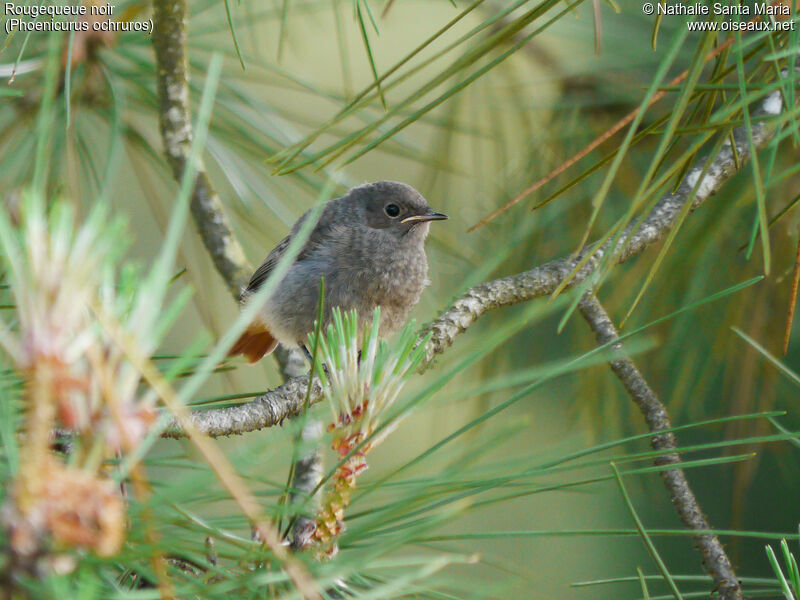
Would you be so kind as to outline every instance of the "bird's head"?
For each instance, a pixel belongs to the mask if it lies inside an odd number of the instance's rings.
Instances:
[[[430,208],[424,197],[412,187],[404,183],[389,181],[380,181],[359,186],[350,191],[351,199],[356,205],[366,225],[371,228],[384,230],[401,239],[410,235],[424,237],[428,234],[429,222],[448,219],[447,215],[437,212]]]

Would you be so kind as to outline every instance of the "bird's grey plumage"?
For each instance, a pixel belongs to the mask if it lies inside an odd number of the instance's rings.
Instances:
[[[353,188],[345,196],[328,201],[304,246],[273,294],[267,301],[260,314],[266,328],[273,337],[285,345],[303,344],[314,327],[321,277],[325,278],[324,324],[328,324],[333,306],[358,311],[360,326],[370,319],[376,305],[381,307],[381,336],[393,332],[404,323],[428,282],[428,268],[424,245],[430,221],[447,217],[431,210],[424,198],[410,186],[399,182],[382,181]],[[308,216],[308,211],[293,226],[289,235],[280,242],[253,275],[242,296],[243,303],[262,285],[282,257],[291,240]]]

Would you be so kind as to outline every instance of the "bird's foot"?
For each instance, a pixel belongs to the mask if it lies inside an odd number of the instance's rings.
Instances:
[[[300,344],[300,347],[304,354],[311,368],[313,368],[313,357],[311,353],[305,344]],[[321,367],[326,376],[330,376],[329,370],[326,364],[322,362]]]

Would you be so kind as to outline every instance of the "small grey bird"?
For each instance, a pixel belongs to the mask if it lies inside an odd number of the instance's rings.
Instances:
[[[360,330],[371,318],[376,305],[381,307],[380,335],[384,336],[398,329],[406,321],[409,311],[418,301],[426,284],[428,267],[424,246],[431,221],[448,219],[446,215],[432,210],[422,196],[410,186],[399,182],[382,181],[355,187],[343,196],[329,201],[304,246],[273,294],[266,302],[259,315],[231,349],[230,355],[244,354],[251,363],[274,350],[278,342],[290,347],[303,346],[308,334],[314,330],[321,277],[325,279],[324,327],[330,322],[332,307],[357,311]],[[306,212],[254,273],[241,297],[245,305],[269,276],[309,213]]]

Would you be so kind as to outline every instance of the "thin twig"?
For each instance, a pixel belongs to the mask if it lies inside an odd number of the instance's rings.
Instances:
[[[695,532],[692,536],[696,546],[702,555],[705,568],[714,581],[716,589],[723,600],[741,600],[742,596],[740,585],[729,559],[717,536],[699,531],[712,529],[697,500],[682,469],[676,468],[682,461],[677,453],[671,453],[656,457],[655,465],[677,465],[674,469],[660,471],[663,482],[669,493],[673,504],[684,525]],[[621,342],[612,345],[616,357],[609,361],[611,369],[620,381],[631,398],[638,406],[653,436],[650,445],[655,451],[674,450],[678,447],[674,434],[668,430],[672,427],[666,408],[647,382],[632,360],[624,352]],[[581,299],[579,309],[595,335],[599,344],[608,344],[619,338],[616,328],[600,302],[590,292]]]
[[[697,185],[692,211],[717,192],[750,158],[750,148],[744,128],[738,128],[712,159],[703,175],[708,156],[699,157],[676,191],[662,197],[647,216],[638,223],[625,229],[615,247],[610,240],[601,246],[591,245],[575,256],[553,260],[523,273],[484,283],[469,289],[435,320],[428,329],[433,335],[427,345],[422,370],[454,343],[455,339],[481,316],[490,310],[520,303],[551,294],[587,255],[592,256],[569,282],[568,287],[576,286],[592,275],[603,258],[611,252],[614,263],[625,262],[665,237],[675,223],[683,206]],[[215,409],[193,413],[193,419],[199,430],[212,436],[236,435],[281,424],[284,420],[301,413],[308,383],[307,375],[293,378],[249,403],[223,409]],[[768,119],[753,119],[753,143],[756,149],[763,148],[773,137],[775,129]],[[767,95],[753,115],[776,116],[782,112],[783,104],[780,90]],[[321,386],[315,378],[310,395],[310,405],[321,400]],[[180,427],[175,422],[163,433],[167,437],[184,437]]]
[[[156,59],[161,132],[167,159],[176,180],[180,181],[188,158],[192,140],[192,129],[189,102],[187,38],[187,0],[154,0],[154,29],[152,35]],[[197,229],[217,269],[236,298],[249,279],[251,268],[223,210],[222,202],[213,187],[204,169],[199,166],[191,201],[191,210]]]

